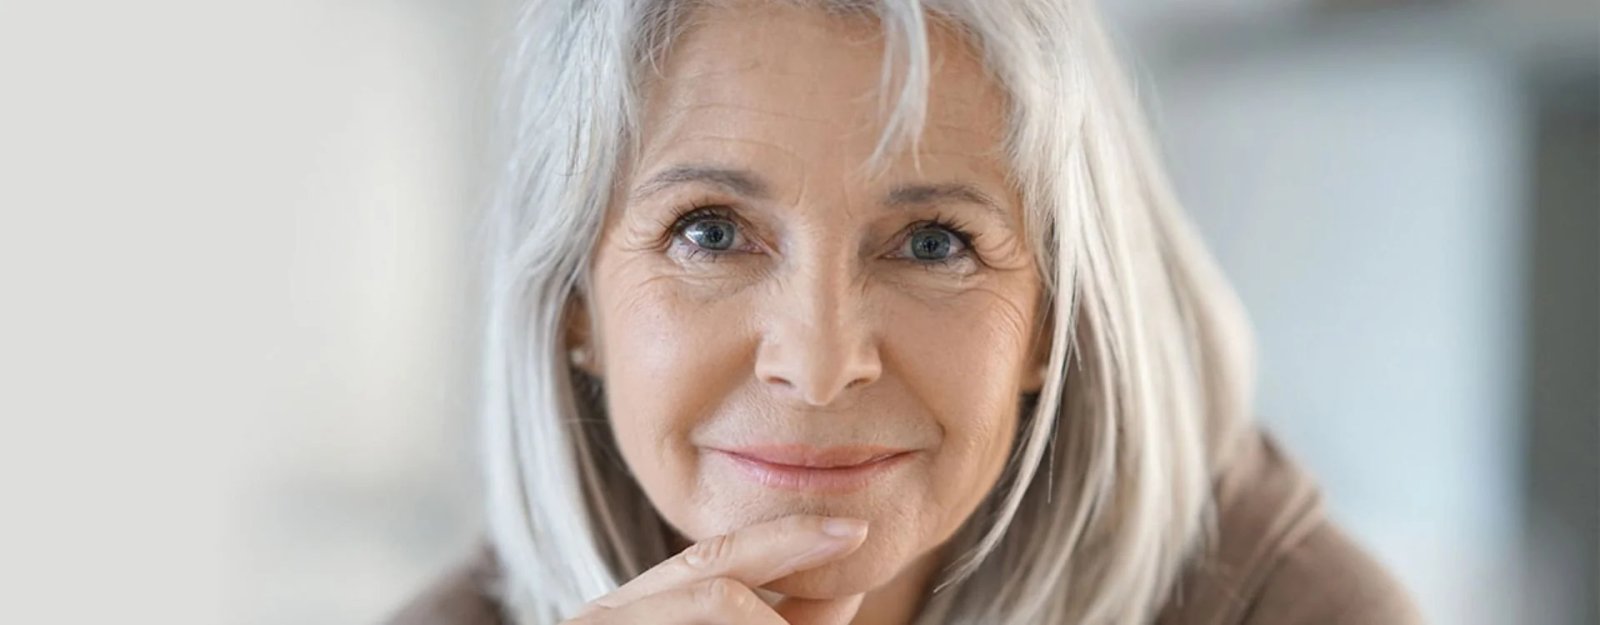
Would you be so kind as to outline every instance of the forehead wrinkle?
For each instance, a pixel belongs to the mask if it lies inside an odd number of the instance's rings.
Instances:
[[[919,149],[918,154],[924,156],[939,156],[969,161],[974,161],[980,165],[986,166],[990,164],[989,158],[1003,157],[1005,152],[1001,150],[981,150],[959,151],[936,149]]]
[[[797,121],[835,125],[839,125],[837,120],[827,118],[807,117],[802,115],[765,109],[741,103],[727,102],[708,102],[702,101],[689,104],[678,104],[664,105],[662,114],[673,114],[679,117],[702,110],[729,109],[736,111],[762,115],[767,115]]]
[[[745,103],[701,100],[688,103],[678,103],[664,104],[660,110],[661,115],[677,118],[700,111],[724,109],[802,122],[841,127],[852,135],[867,132],[866,128],[851,128],[835,118],[817,117],[762,108]],[[930,115],[924,126],[922,133],[926,140],[928,130],[936,129],[969,136],[989,138],[993,131],[972,126],[970,122],[962,121],[946,121],[946,117],[967,121],[971,116],[963,116],[934,105],[938,98],[930,98]],[[923,150],[927,154],[959,154],[961,153]]]
[[[664,105],[658,112],[662,122],[678,122],[669,126],[674,129],[680,124],[686,123],[695,113],[725,110],[836,128],[847,138],[866,136],[874,132],[870,125],[852,126],[836,118],[811,117],[802,114],[772,110],[740,103],[700,101],[692,103]],[[929,149],[933,146],[949,143],[949,137],[930,136],[929,130],[938,130],[967,137],[986,140],[992,137],[993,131],[974,127],[969,124],[944,122],[940,120],[930,119],[921,132],[923,139],[920,154],[975,158],[985,155],[1001,156],[1005,153],[1003,146],[998,145],[992,150],[977,150]],[[939,117],[954,116],[948,113]],[[737,140],[732,137],[725,137],[730,140]]]
[[[735,105],[727,105],[712,101],[712,104],[681,105],[673,108],[675,124],[668,127],[674,132],[683,125],[683,117],[700,109],[716,109],[720,107],[763,115],[769,115],[800,121],[809,121],[820,125],[839,126],[838,121],[825,118],[812,118]],[[999,145],[993,149],[981,150],[930,149],[930,145],[943,145],[948,141],[933,141],[939,137],[925,137],[922,148],[916,152],[927,157],[947,157],[965,160],[983,161],[987,158],[1003,157],[1005,150]],[[719,134],[695,133],[699,136],[673,140],[679,142],[702,141],[709,139],[759,145],[783,152],[796,160],[800,158],[794,151],[773,142]],[[989,138],[989,133],[980,129],[963,128],[959,126],[939,125],[939,127],[964,134],[977,134]],[[867,132],[862,129],[846,129],[845,137],[854,137]]]
[[[955,133],[970,135],[976,135],[982,138],[987,138],[991,135],[991,131],[986,130],[973,127],[967,124],[946,122],[930,119],[925,126],[925,130],[929,128],[943,130]]]
[[[673,146],[704,142],[713,143],[732,143],[747,144],[770,149],[780,152],[793,159],[799,160],[801,157],[791,149],[782,145],[763,140],[746,137],[716,135],[707,133],[697,133],[693,136],[674,139]],[[668,148],[663,148],[649,152],[652,158],[659,152]]]
[[[773,67],[769,64],[756,60],[750,60],[741,65],[730,67],[711,67],[704,69],[684,70],[680,73],[662,76],[663,80],[684,80],[708,78],[741,74],[753,71],[761,71],[768,75],[796,78],[813,78],[832,74],[820,74],[814,71],[800,71]]]

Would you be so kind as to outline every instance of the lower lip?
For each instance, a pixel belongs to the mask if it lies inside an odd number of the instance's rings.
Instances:
[[[864,488],[895,469],[908,463],[917,452],[908,451],[861,464],[840,467],[820,468],[770,463],[750,457],[720,450],[710,449],[714,454],[730,461],[741,473],[762,485],[777,489],[832,494],[848,493]]]

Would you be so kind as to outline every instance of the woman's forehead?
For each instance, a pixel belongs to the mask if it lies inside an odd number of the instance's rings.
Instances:
[[[729,157],[774,159],[773,167],[793,166],[785,160],[798,160],[815,170],[819,154],[840,167],[858,168],[876,148],[897,93],[883,93],[884,39],[876,18],[863,15],[840,16],[786,3],[737,4],[699,9],[661,64],[660,74],[648,86],[639,164],[646,169],[676,153],[732,152]],[[990,78],[974,50],[951,31],[936,26],[929,31],[930,74],[925,123],[919,141],[918,159],[924,167],[949,159],[946,168],[1000,168],[1005,106],[1002,92]],[[910,161],[910,154],[895,159]]]

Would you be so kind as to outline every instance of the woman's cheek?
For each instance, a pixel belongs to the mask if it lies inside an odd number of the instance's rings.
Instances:
[[[610,283],[615,297],[604,327],[608,365],[606,369],[609,412],[624,458],[658,507],[669,510],[691,496],[696,477],[695,455],[689,435],[734,390],[731,385],[740,381],[739,368],[745,367],[739,347],[745,323],[737,300],[700,301],[697,290],[676,279],[654,278]]]
[[[934,486],[941,508],[966,513],[980,501],[1000,476],[1020,419],[1021,399],[1018,389],[1032,320],[1024,314],[1036,301],[1031,290],[993,287],[969,290],[935,303],[906,297],[889,307],[895,319],[893,341],[905,355],[898,361],[907,363],[902,375],[925,398],[945,433],[943,456],[936,465]],[[964,516],[944,520],[954,526],[965,520]]]
[[[608,279],[601,283],[599,303],[604,354],[604,384],[609,416],[626,458],[642,478],[651,474],[643,468],[660,462],[662,450],[652,447],[674,428],[672,407],[682,402],[683,385],[671,383],[681,378],[692,362],[682,359],[686,344],[694,339],[685,335],[686,328],[674,320],[678,315],[670,298],[663,297],[659,286],[646,279],[631,279],[627,272],[604,276]]]

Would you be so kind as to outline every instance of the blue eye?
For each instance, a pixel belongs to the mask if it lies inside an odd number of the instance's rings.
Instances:
[[[953,247],[959,242],[953,233],[941,228],[927,228],[915,232],[908,240],[911,257],[921,260],[930,261],[941,261],[946,260],[950,257]]]
[[[967,228],[956,222],[942,218],[919,222],[910,227],[894,257],[903,260],[909,261],[922,268],[949,275],[968,276],[978,271],[982,262],[972,245],[974,239]]]
[[[732,248],[737,235],[737,226],[729,220],[713,218],[697,220],[688,224],[683,229],[683,235],[696,245],[707,250],[716,251],[725,251]]]

